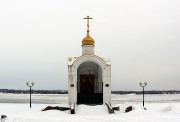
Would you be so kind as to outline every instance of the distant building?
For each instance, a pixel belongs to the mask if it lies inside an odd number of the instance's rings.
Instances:
[[[80,104],[102,104],[106,102],[111,102],[111,64],[109,59],[103,58],[96,55],[95,56],[94,49],[95,45],[94,44],[94,39],[90,36],[89,32],[89,19],[93,19],[88,16],[86,16],[88,17],[83,19],[87,19],[87,33],[86,37],[82,40],[82,55],[78,57],[69,57],[68,60],[68,103],[71,104],[75,103]]]

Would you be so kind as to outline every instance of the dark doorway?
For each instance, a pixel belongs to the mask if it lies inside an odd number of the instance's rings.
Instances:
[[[94,93],[94,75],[80,75],[80,93]]]
[[[77,86],[79,90],[77,96],[77,104],[89,104],[93,105],[98,104],[103,104],[103,95],[102,90],[103,92],[102,87],[103,87],[102,82],[95,82],[95,77],[96,76],[88,74],[90,75],[80,75],[80,82],[77,82]]]

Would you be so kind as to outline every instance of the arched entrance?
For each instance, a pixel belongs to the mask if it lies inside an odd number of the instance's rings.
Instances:
[[[102,72],[102,68],[96,63],[92,61],[85,61],[78,67],[77,72],[77,104],[103,104],[103,89]]]

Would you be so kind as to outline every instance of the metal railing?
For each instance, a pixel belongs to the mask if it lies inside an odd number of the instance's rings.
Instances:
[[[87,91],[82,89],[82,88],[84,84],[82,84],[79,82],[77,82],[77,87],[78,91],[77,96],[77,104],[103,104],[103,82],[95,82],[89,85],[91,86],[88,87],[93,87],[93,90],[89,92],[87,89]]]

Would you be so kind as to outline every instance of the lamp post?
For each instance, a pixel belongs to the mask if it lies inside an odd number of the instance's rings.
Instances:
[[[143,89],[143,108],[144,106],[144,88],[147,84],[147,82],[142,82],[144,83],[140,82],[139,84]]]
[[[31,107],[31,87],[34,86],[35,82],[34,81],[30,82],[27,81],[26,84],[29,88],[30,86],[30,109]]]

